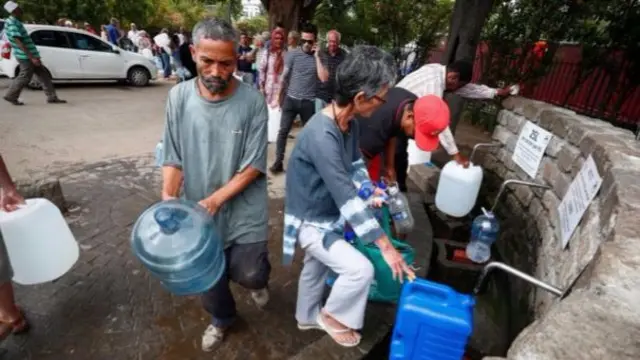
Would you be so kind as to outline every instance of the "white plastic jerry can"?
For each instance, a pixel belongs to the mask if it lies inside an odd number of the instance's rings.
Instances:
[[[13,282],[24,285],[33,285],[47,282],[57,279],[69,271],[79,258],[79,247],[71,231],[59,209],[49,200],[42,198],[27,199],[26,204],[15,211],[9,212],[0,211],[0,228],[14,273]]]
[[[470,163],[469,167],[465,168],[454,160],[447,163],[441,171],[436,192],[435,202],[437,209],[452,217],[462,217],[467,215],[472,210],[476,203],[483,177],[483,172],[480,166]]]

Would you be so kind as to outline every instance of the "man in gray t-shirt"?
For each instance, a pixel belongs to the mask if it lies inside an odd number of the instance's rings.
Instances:
[[[209,352],[222,341],[225,331],[232,323],[236,315],[235,301],[229,287],[229,281],[233,281],[249,289],[254,300],[260,307],[265,306],[269,298],[267,287],[270,271],[267,248],[268,226],[268,203],[266,170],[268,114],[264,98],[252,87],[237,80],[232,75],[236,65],[237,47],[235,30],[227,23],[212,19],[199,22],[193,30],[194,45],[192,52],[198,71],[198,78],[176,85],[170,90],[166,108],[166,122],[164,136],[163,187],[163,199],[177,197],[182,184],[184,198],[197,202],[209,211],[224,242],[227,270],[218,283],[203,295],[203,303],[213,320],[202,336],[202,349]]]

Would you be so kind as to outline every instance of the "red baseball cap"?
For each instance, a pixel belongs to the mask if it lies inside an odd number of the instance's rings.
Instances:
[[[437,149],[439,145],[439,134],[449,126],[450,120],[450,111],[447,104],[439,97],[432,95],[427,95],[416,100],[413,107],[415,126],[415,132],[414,139],[418,148],[424,151],[433,151]]]

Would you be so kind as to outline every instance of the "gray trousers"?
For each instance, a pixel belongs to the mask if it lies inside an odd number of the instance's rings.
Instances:
[[[29,60],[18,60],[19,64],[19,74],[12,82],[5,96],[6,99],[11,100],[17,100],[25,86],[30,82],[32,76],[36,75],[40,79],[46,96],[48,100],[52,100],[57,97],[52,81],[48,73],[43,66],[36,66]]]
[[[296,309],[296,319],[299,324],[315,324],[317,316],[320,312],[327,274],[330,269],[338,275],[323,309],[339,322],[352,329],[362,329],[369,291],[374,278],[374,268],[370,261],[355,248],[344,240],[335,241],[327,250],[323,243],[324,234],[318,228],[303,225],[299,233],[298,243],[305,252],[304,264],[299,279]]]

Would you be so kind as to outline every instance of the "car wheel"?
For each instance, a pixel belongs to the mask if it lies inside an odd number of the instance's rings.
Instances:
[[[134,86],[140,87],[148,85],[150,79],[150,75],[148,70],[139,66],[137,66],[130,69],[128,73],[128,77],[127,78],[128,82]]]
[[[43,88],[42,82],[38,76],[34,74],[31,79],[27,85],[28,88],[34,90],[42,90]],[[45,67],[45,70],[50,78],[52,78],[50,73]]]

